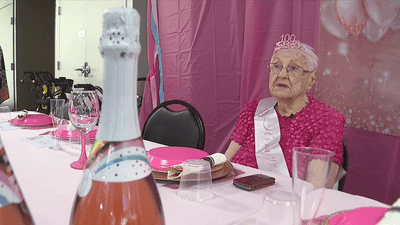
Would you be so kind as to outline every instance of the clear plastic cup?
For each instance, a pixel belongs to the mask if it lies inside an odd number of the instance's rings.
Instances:
[[[303,224],[317,224],[314,221],[320,207],[328,181],[328,177],[334,153],[328,150],[310,147],[295,147],[293,150],[293,164],[292,181],[293,192],[300,197],[301,205],[301,217],[303,221]]]
[[[11,111],[9,106],[0,106],[0,122],[8,122],[11,118]]]
[[[214,197],[214,194],[212,188],[212,183],[211,168],[209,163],[204,160],[200,159],[198,160],[188,160],[184,162],[182,174],[180,180],[179,188],[177,191],[177,196],[185,200],[196,201],[202,201],[210,199]]]
[[[260,210],[257,216],[257,220],[256,225],[297,225],[301,224],[300,205],[300,198],[291,191],[275,190],[271,190],[264,194],[263,198],[263,202]]]

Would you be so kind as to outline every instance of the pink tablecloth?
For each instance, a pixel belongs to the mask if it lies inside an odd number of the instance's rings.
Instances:
[[[70,214],[77,188],[82,176],[82,171],[74,170],[68,165],[79,157],[80,149],[71,149],[64,151],[53,151],[47,148],[34,147],[20,138],[36,136],[47,130],[40,130],[18,129],[14,130],[1,131],[1,135],[8,156],[36,224],[41,225],[68,225]],[[260,206],[265,189],[248,192],[238,189],[232,185],[232,181],[235,177],[258,173],[272,174],[244,166],[234,164],[234,173],[213,183],[213,190],[217,197],[201,203],[182,200],[176,196],[176,185],[170,185],[158,184],[167,225],[168,224],[178,225],[195,224],[253,224],[255,216]],[[328,190],[319,215],[331,214],[337,211],[365,206],[380,206],[387,207],[387,205],[374,200],[333,190]],[[290,189],[292,179],[275,175],[276,181],[274,188]],[[145,141],[145,148],[150,149],[161,145]]]

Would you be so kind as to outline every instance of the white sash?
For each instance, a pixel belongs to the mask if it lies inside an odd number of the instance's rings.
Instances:
[[[287,165],[281,148],[279,144],[280,138],[280,131],[278,118],[274,107],[278,101],[273,97],[260,100],[254,117],[255,131],[255,144],[256,156],[258,168],[263,170],[273,172],[277,174],[286,176],[290,177]]]

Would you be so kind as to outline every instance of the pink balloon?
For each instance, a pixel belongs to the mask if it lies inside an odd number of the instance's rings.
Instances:
[[[342,26],[338,20],[335,13],[335,8],[333,2],[329,0],[322,0],[321,3],[320,16],[321,22],[324,27],[328,32],[334,36],[343,39],[347,38],[349,34],[348,33]]]
[[[362,31],[365,37],[366,36],[368,40],[372,42],[376,42],[379,41],[380,38],[385,35],[385,34],[389,28],[382,28],[379,26],[370,18],[367,23],[363,31]]]
[[[364,28],[366,24],[368,19],[368,15],[365,8],[362,0],[336,0],[335,5],[335,9],[336,15],[341,25],[352,35],[357,36],[361,33]]]
[[[365,7],[367,12],[369,16],[379,27],[383,28],[387,28],[395,19],[400,5],[398,0],[364,0]]]

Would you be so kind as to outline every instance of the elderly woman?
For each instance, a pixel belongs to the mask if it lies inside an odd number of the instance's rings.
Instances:
[[[244,106],[232,135],[230,144],[225,154],[227,159],[236,163],[277,173],[282,175],[291,176],[292,168],[293,147],[316,147],[333,151],[335,154],[331,170],[329,186],[331,187],[341,164],[343,151],[342,141],[344,129],[344,117],[338,111],[306,95],[315,83],[316,71],[318,64],[318,58],[311,47],[296,40],[294,35],[281,36],[281,41],[276,44],[269,66],[269,92],[274,97],[249,102]]]

